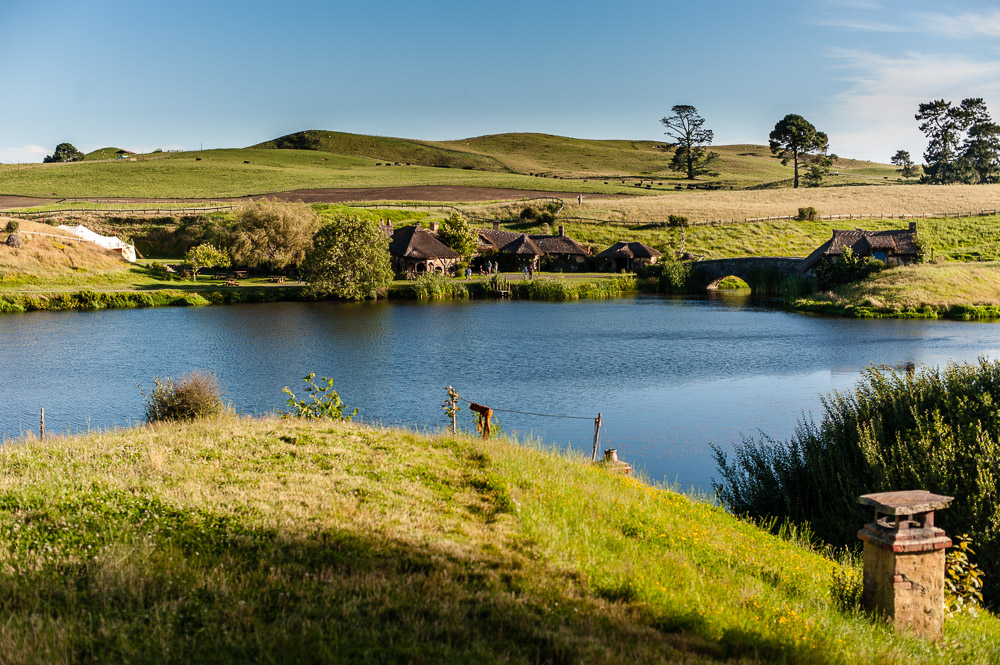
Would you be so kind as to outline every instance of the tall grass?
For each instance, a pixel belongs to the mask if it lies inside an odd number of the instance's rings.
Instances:
[[[0,625],[4,661],[14,663],[462,663],[692,663],[808,663],[813,665],[994,663],[1000,655],[1000,623],[989,613],[947,621],[946,640],[937,646],[890,632],[885,625],[840,609],[829,588],[840,562],[741,522],[720,509],[601,469],[575,456],[520,446],[503,439],[487,441],[323,421],[223,417],[0,446],[0,540],[6,572],[0,578],[4,617]]]
[[[950,364],[942,369],[922,369],[912,375],[892,369],[868,368],[852,393],[827,395],[821,422],[803,421],[790,440],[748,439],[738,446],[732,459],[719,449],[714,450],[721,478],[716,487],[720,499],[736,514],[777,517],[795,522],[809,522],[816,535],[835,545],[855,545],[857,531],[872,515],[857,504],[857,497],[865,493],[919,488],[955,497],[953,507],[938,514],[938,522],[953,534],[970,533],[979,546],[980,562],[987,574],[986,595],[995,603],[1000,597],[1000,434],[1000,361],[981,359],[977,364]]]

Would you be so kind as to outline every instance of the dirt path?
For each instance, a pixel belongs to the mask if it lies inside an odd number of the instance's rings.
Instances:
[[[543,197],[575,198],[578,193],[460,186],[408,186],[404,187],[303,189],[258,196],[226,198],[185,198],[175,199],[128,197],[33,197],[9,195],[0,195],[0,210],[45,205],[61,202],[84,201],[99,203],[153,203],[157,202],[190,203],[239,201],[267,196],[289,201],[302,201],[310,203],[337,203],[379,201],[473,202]],[[601,198],[610,198],[615,195],[602,195]]]

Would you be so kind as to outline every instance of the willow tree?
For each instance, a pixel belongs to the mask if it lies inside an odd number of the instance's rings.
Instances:
[[[262,199],[249,202],[238,209],[229,250],[235,264],[251,268],[266,266],[271,270],[281,269],[301,263],[312,244],[312,240],[322,223],[318,214],[306,203],[280,201],[276,199]]]

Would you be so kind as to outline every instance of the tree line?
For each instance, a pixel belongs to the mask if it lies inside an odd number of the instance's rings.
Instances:
[[[983,98],[966,98],[957,105],[943,99],[919,104],[915,118],[928,140],[922,170],[913,162],[909,151],[899,149],[890,159],[905,179],[921,176],[921,182],[932,184],[973,183],[1000,183],[1000,125],[994,122]],[[769,137],[769,146],[772,153],[780,158],[783,165],[794,164],[793,187],[798,188],[802,180],[808,186],[819,186],[838,156],[828,153],[828,137],[800,115],[789,114],[777,122]],[[712,167],[721,155],[706,149],[714,139],[713,131],[705,127],[705,120],[693,105],[676,105],[671,108],[672,115],[661,118],[661,122],[668,130],[664,133],[673,140],[664,147],[674,151],[670,164],[670,169],[683,173],[692,180],[700,176],[718,176]],[[800,167],[806,168],[800,179]]]

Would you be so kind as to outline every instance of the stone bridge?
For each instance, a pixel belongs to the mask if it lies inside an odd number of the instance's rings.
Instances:
[[[799,275],[797,268],[804,259],[797,257],[741,257],[736,258],[705,260],[688,263],[691,269],[689,283],[694,288],[712,289],[724,278],[731,275],[742,279],[752,286],[756,283],[761,284],[776,285],[786,278]]]

